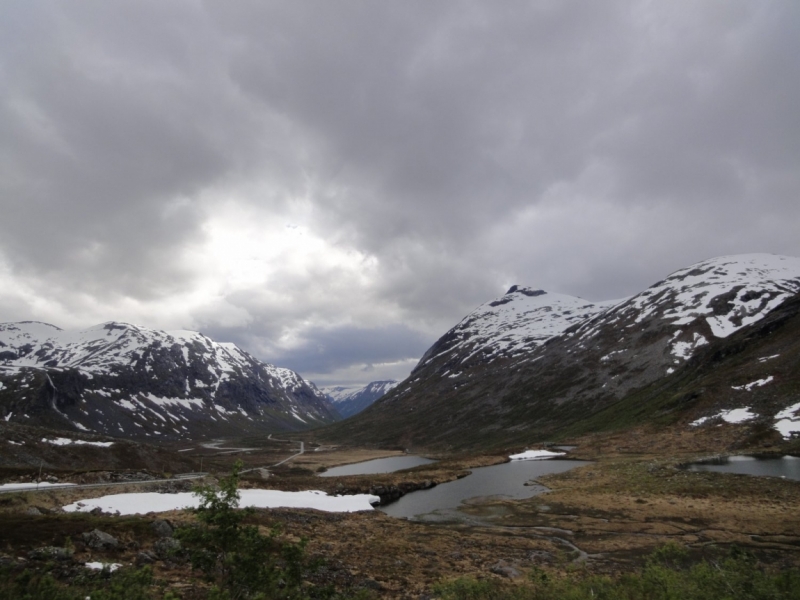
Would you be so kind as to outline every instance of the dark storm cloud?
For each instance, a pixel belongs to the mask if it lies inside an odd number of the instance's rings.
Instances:
[[[134,302],[140,315],[174,319],[239,342],[268,359],[321,373],[357,364],[405,359],[477,306],[516,282],[598,300],[631,294],[690,262],[721,254],[761,251],[798,255],[800,210],[800,60],[800,4],[792,0],[643,3],[630,1],[403,1],[203,2],[199,0],[62,3],[24,0],[0,7],[0,273],[9,289],[25,288],[30,303],[50,292],[66,307],[89,315],[97,302],[123,313]],[[328,245],[291,273],[286,265],[262,285],[241,282],[187,257],[207,243],[228,205],[250,206],[264,223],[300,222]],[[358,253],[371,265],[366,275],[324,259],[333,249]],[[0,295],[3,311],[20,316],[20,298]]]
[[[317,135],[331,159],[329,179],[348,188],[330,216],[341,221],[356,218],[363,226],[355,230],[361,241],[379,250],[402,236],[464,241],[492,215],[534,198],[552,181],[575,176],[587,159],[585,145],[597,128],[583,108],[585,88],[601,62],[610,63],[623,54],[614,34],[624,23],[615,22],[620,7],[573,3],[533,5],[529,3],[342,3],[305,3],[305,11],[294,6],[269,4],[258,20],[239,13],[233,23],[237,31],[252,31],[232,62],[232,76],[246,93],[287,113]],[[264,22],[269,22],[274,35],[257,35]]]
[[[594,170],[603,174],[598,187],[575,190],[610,199],[617,213],[595,222],[592,238],[573,239],[568,229],[561,234],[588,261],[598,246],[616,248],[614,222],[643,206],[669,205],[690,221],[704,219],[706,235],[685,244],[675,259],[660,249],[661,262],[642,269],[629,260],[609,267],[629,273],[625,293],[656,277],[664,269],[723,252],[747,251],[753,246],[718,243],[730,230],[726,210],[740,214],[733,227],[741,231],[764,209],[797,217],[798,175],[792,168],[799,156],[800,124],[790,107],[798,97],[798,39],[793,28],[799,8],[791,3],[676,3],[660,6],[623,2],[372,4],[354,2],[341,4],[266,5],[255,20],[247,10],[217,17],[248,40],[232,60],[232,76],[245,92],[269,106],[277,106],[311,131],[331,161],[316,174],[322,187],[340,185],[343,191],[332,199],[319,195],[327,228],[348,227],[359,245],[406,269],[410,277],[398,279],[396,270],[387,271],[386,292],[392,298],[400,288],[418,293],[418,303],[431,310],[431,293],[447,274],[484,262],[482,288],[495,282],[496,263],[484,257],[474,238],[499,216],[540,203],[551,187],[578,181]],[[535,253],[535,240],[517,240],[510,270],[528,276]],[[768,237],[749,241],[760,249],[797,253],[795,241]],[[614,291],[587,281],[564,291],[613,295]],[[264,22],[272,23],[284,35],[255,35]],[[680,219],[672,237],[680,239]],[[564,221],[581,219],[572,213]]]
[[[4,250],[19,269],[40,271],[45,276],[79,280],[96,294],[103,287],[145,299],[163,286],[166,294],[185,282],[171,255],[196,235],[208,208],[198,201],[198,194],[237,173],[244,174],[258,159],[255,117],[227,82],[223,57],[208,49],[221,43],[203,10],[192,3],[135,2],[112,5],[85,1],[66,6],[59,3],[30,2],[5,5],[8,18],[1,21],[4,95],[0,115],[5,174],[2,181]]]
[[[213,337],[230,339],[241,346],[270,353],[275,364],[303,373],[329,374],[353,365],[365,367],[380,363],[419,358],[434,340],[401,324],[393,324],[369,328],[352,325],[344,325],[327,328],[315,328],[306,332],[301,343],[289,349],[279,350],[262,348],[264,338],[259,335],[257,330],[211,330],[204,332]]]

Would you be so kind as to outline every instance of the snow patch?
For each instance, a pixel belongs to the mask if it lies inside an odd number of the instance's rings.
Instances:
[[[0,485],[0,490],[21,490],[45,488],[46,487],[52,488],[72,486],[76,484],[70,483],[57,483],[43,482],[39,483],[33,482],[27,483],[9,483]]]
[[[788,407],[775,415],[776,421],[774,426],[781,434],[786,439],[791,438],[793,433],[800,433],[800,406],[800,402]]]
[[[96,442],[81,440],[71,440],[73,439],[59,437],[59,438],[52,439],[42,438],[42,442],[60,446],[73,445],[88,445],[100,447],[109,447],[115,443],[113,442]]]
[[[181,406],[188,409],[202,408],[203,404],[202,400],[194,398],[187,399],[177,398],[164,398],[158,397],[150,393],[144,395],[144,397],[159,406]]]
[[[546,450],[528,450],[521,453],[508,456],[512,461],[519,460],[542,460],[564,455],[564,452],[554,452]]]
[[[83,565],[87,568],[94,570],[101,570],[106,569],[110,572],[114,572],[122,566],[122,564],[118,563],[87,562]]]
[[[288,492],[276,490],[241,489],[239,507],[270,508],[310,508],[328,512],[350,512],[373,510],[373,505],[381,501],[378,496],[363,494],[340,496],[330,496],[321,491]],[[149,492],[143,493],[118,494],[83,500],[62,507],[67,512],[88,512],[98,507],[105,512],[113,513],[117,511],[122,515],[142,514],[148,512],[163,512],[188,508],[196,508],[200,501],[196,495],[186,492],[167,494]]]
[[[745,408],[740,408],[723,411],[715,415],[700,418],[694,421],[689,425],[694,426],[698,426],[716,418],[720,418],[728,423],[734,424],[738,424],[752,419],[758,417],[758,415],[750,411],[750,407],[743,407]]]
[[[762,379],[740,386],[732,386],[732,389],[739,391],[750,391],[754,388],[763,386],[773,381],[773,376],[769,376],[766,378]]]
[[[694,350],[700,346],[708,344],[708,340],[705,337],[698,333],[694,333],[693,337],[691,341],[675,341],[672,345],[672,355],[681,359],[686,360],[692,356]],[[678,335],[673,335],[674,339]],[[680,334],[679,330],[676,334]]]

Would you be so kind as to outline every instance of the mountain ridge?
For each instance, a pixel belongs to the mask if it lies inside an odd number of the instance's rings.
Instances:
[[[348,418],[360,412],[397,386],[399,382],[392,380],[372,381],[364,386],[337,386],[320,388],[322,392],[326,394],[343,418]]]
[[[43,322],[0,323],[0,410],[5,420],[23,419],[27,422],[128,437],[186,438],[193,434],[204,436],[235,432],[296,430],[334,421],[338,416],[323,393],[293,371],[259,361],[233,344],[216,342],[201,333],[183,330],[161,331],[121,322],[107,322],[82,330],[68,331]]]
[[[349,421],[330,428],[332,438],[350,437],[368,443],[456,447],[500,443],[506,438],[533,441],[550,439],[593,414],[607,409],[635,392],[681,369],[695,353],[748,327],[752,327],[800,292],[800,259],[763,254],[750,254],[710,259],[676,271],[630,298],[604,303],[576,304],[575,299],[565,301],[577,307],[579,318],[570,319],[560,296],[537,292],[534,296],[518,295],[519,285],[500,298],[482,305],[443,336],[429,350],[409,377],[381,400]],[[505,317],[518,301],[538,303],[532,310],[522,311],[521,329],[533,327],[543,335],[513,335],[514,323]],[[537,320],[541,315],[556,315],[555,321]]]

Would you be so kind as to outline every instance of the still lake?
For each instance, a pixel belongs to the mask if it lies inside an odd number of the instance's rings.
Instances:
[[[418,466],[432,463],[436,461],[418,456],[398,456],[371,460],[332,468],[318,475],[322,477],[331,477],[349,475],[376,474],[389,473]]]
[[[789,479],[800,480],[800,457],[788,456],[780,457],[734,456],[720,458],[691,464],[686,467],[691,471],[705,471],[763,476],[782,477]]]
[[[564,472],[576,467],[589,464],[583,460],[543,460],[516,461],[492,466],[471,469],[472,473],[465,478],[442,484],[430,489],[411,492],[392,503],[378,509],[391,516],[430,521],[458,519],[458,507],[464,502],[473,499],[484,498],[525,499],[548,490],[543,486],[536,484],[526,486],[525,483],[543,475]]]

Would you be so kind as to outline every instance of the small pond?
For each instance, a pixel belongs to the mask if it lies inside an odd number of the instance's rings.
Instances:
[[[436,461],[418,456],[397,456],[378,459],[336,467],[319,474],[321,477],[333,477],[338,476],[389,473],[418,466],[432,463]]]
[[[706,471],[764,476],[781,477],[800,481],[800,457],[789,456],[777,457],[737,456],[729,456],[687,465],[689,471]]]
[[[471,475],[459,480],[439,485],[428,490],[412,492],[402,497],[397,501],[378,509],[391,516],[430,521],[459,519],[458,509],[464,501],[496,498],[519,499],[528,498],[546,491],[545,487],[537,484],[525,485],[533,479],[547,474],[563,472],[588,463],[584,461],[568,460],[531,460],[527,461],[514,461],[498,465],[471,469]]]

